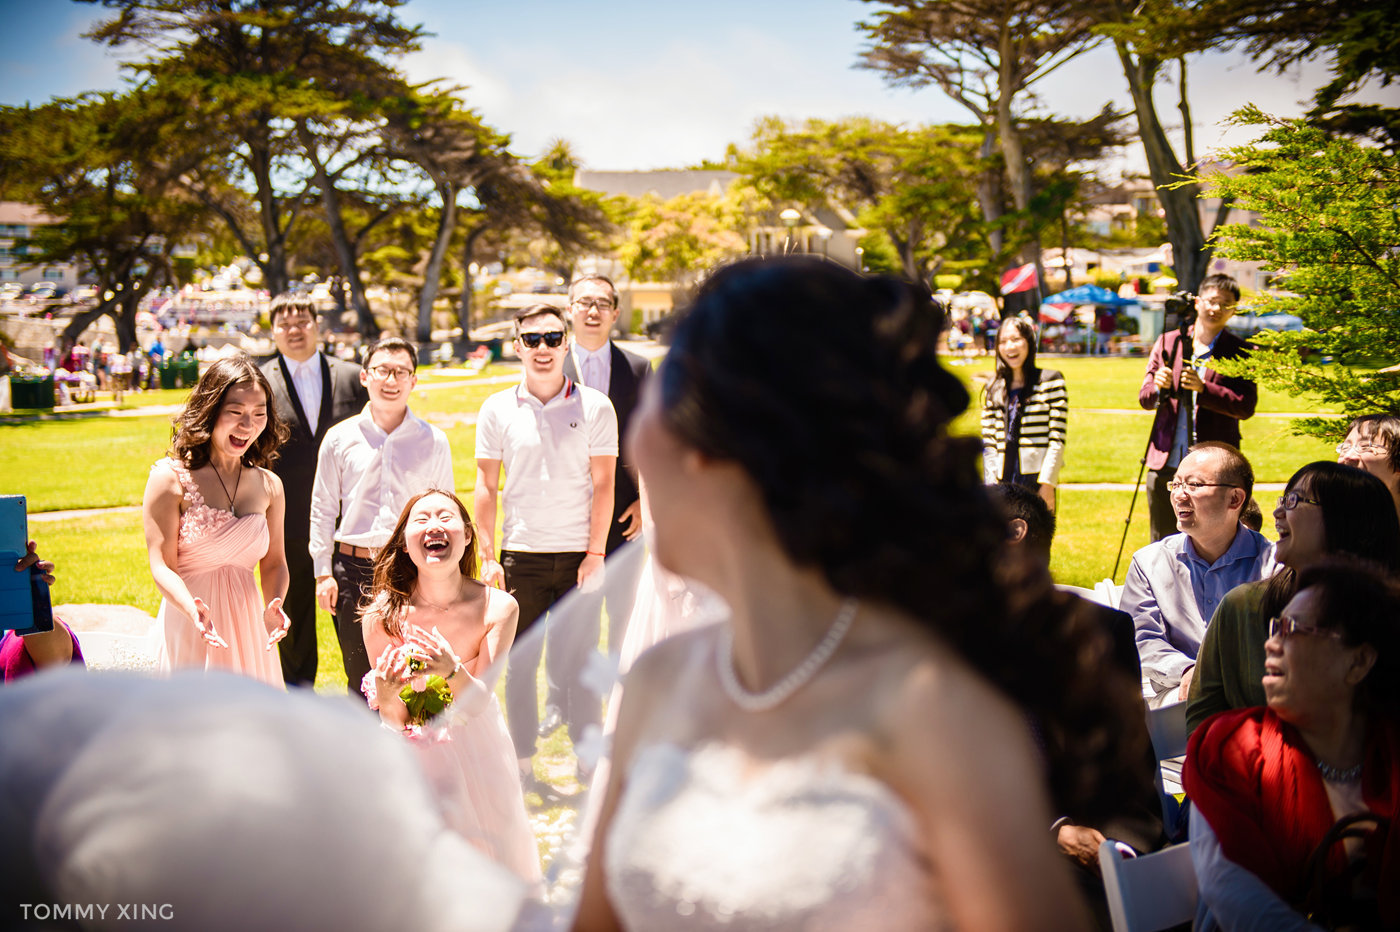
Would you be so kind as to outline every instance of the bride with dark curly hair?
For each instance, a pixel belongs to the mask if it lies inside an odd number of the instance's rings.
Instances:
[[[634,420],[628,439],[648,489],[654,518],[653,556],[664,568],[713,588],[731,608],[726,622],[673,637],[640,657],[628,676],[575,928],[1076,929],[1090,921],[1051,839],[1049,795],[1081,817],[1114,804],[1145,749],[1126,746],[1124,722],[1138,711],[1133,684],[1103,674],[1109,645],[1090,619],[1054,591],[1043,569],[1011,563],[1003,520],[980,482],[977,438],[948,436],[947,426],[968,404],[968,393],[934,356],[942,315],[926,291],[891,278],[867,278],[822,261],[794,258],[740,263],[716,273],[700,290]]]

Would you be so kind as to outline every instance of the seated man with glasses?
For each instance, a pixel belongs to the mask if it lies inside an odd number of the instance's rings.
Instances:
[[[1273,571],[1273,545],[1259,533],[1244,526],[1239,519],[1253,491],[1253,473],[1249,463],[1234,446],[1215,441],[1193,445],[1170,484],[1171,501],[1179,531],[1136,552],[1127,573],[1119,607],[1133,618],[1143,672],[1152,689],[1147,703],[1155,708],[1184,700],[1188,693],[1200,644],[1210,619],[1227,592],[1239,585],[1261,578]]]
[[[369,588],[375,554],[389,539],[406,502],[416,493],[431,488],[455,490],[450,445],[443,431],[412,414],[407,405],[416,381],[417,354],[413,345],[398,337],[386,337],[369,346],[360,380],[368,389],[369,401],[361,413],[334,426],[325,437],[319,453],[311,504],[309,548],[316,578],[316,598],[321,607],[335,616],[335,625],[344,660],[348,692],[362,699],[361,682],[372,666],[364,645],[358,611],[362,595]]]

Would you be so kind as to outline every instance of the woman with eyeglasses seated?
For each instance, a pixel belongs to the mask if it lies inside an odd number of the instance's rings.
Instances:
[[[1263,706],[1264,653],[1261,646],[1268,635],[1268,620],[1279,613],[1296,592],[1299,572],[1331,555],[1347,555],[1372,561],[1392,575],[1400,566],[1400,524],[1387,491],[1379,479],[1355,467],[1320,461],[1305,465],[1292,476],[1273,513],[1278,535],[1274,558],[1282,567],[1270,578],[1239,586],[1227,593],[1214,614],[1200,646],[1186,711],[1188,727],[1193,729],[1210,716],[1227,709]]]
[[[1330,557],[1299,572],[1297,592],[1269,625],[1262,681],[1265,706],[1227,711],[1207,719],[1190,738],[1182,783],[1193,805],[1190,828],[1193,861],[1200,892],[1196,930],[1343,928],[1400,929],[1400,800],[1400,594],[1393,579],[1365,561]],[[1342,837],[1346,819],[1360,815],[1354,837]]]
[[[1084,929],[1089,918],[1050,836],[1047,782],[1070,799],[1100,807],[1129,784],[1143,749],[1127,739],[1136,683],[1103,672],[1111,641],[1074,599],[1054,593],[1046,568],[1018,562],[1005,548],[1006,523],[980,481],[976,441],[947,431],[970,398],[936,356],[943,314],[925,289],[891,278],[862,276],[829,262],[794,257],[740,262],[710,276],[675,329],[671,350],[646,388],[628,434],[654,513],[653,553],[659,566],[712,588],[728,607],[723,621],[668,638],[643,654],[628,673],[575,929]],[[1044,740],[1038,751],[1025,720],[1030,714]]]
[[[1349,424],[1346,438],[1337,448],[1338,462],[1358,467],[1380,479],[1390,492],[1398,514],[1400,514],[1400,417],[1388,414],[1372,414],[1356,418]]]

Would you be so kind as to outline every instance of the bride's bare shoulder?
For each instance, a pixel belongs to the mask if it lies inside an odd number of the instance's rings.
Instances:
[[[718,625],[708,625],[670,636],[647,649],[639,655],[627,674],[628,689],[632,689],[634,684],[663,683],[675,683],[689,671],[702,664],[708,663],[718,631]]]
[[[946,742],[983,749],[998,748],[999,742],[991,737],[1010,741],[1023,748],[1029,735],[1023,714],[1014,703],[955,651],[944,644],[922,651],[905,653],[897,662],[902,667],[897,674],[878,678],[877,716],[890,735],[892,746],[908,750],[944,746]]]

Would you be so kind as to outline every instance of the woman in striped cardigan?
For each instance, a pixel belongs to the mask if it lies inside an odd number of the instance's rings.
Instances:
[[[1016,482],[1037,491],[1053,512],[1055,505],[1055,488],[1063,461],[1067,416],[1067,398],[1063,374],[1054,370],[1040,370],[1035,363],[1036,331],[1028,318],[1014,317],[1004,322],[998,334],[996,375],[984,391],[981,423],[985,482]]]

